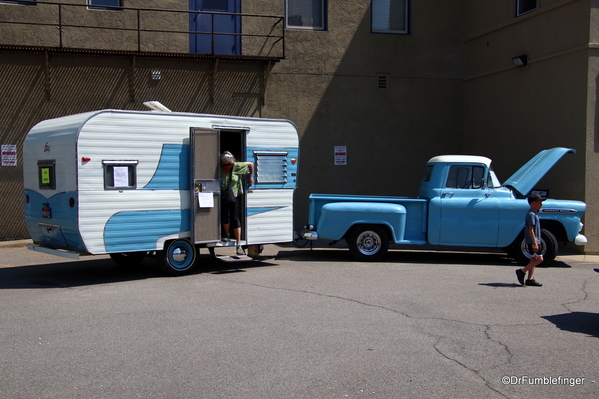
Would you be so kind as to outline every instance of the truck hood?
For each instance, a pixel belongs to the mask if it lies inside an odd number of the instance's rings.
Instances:
[[[504,186],[508,187],[516,191],[523,196],[528,195],[533,188],[554,165],[567,153],[576,153],[576,150],[568,148],[558,147],[541,151],[504,182]]]

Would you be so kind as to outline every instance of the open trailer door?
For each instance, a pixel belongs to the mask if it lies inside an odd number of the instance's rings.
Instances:
[[[192,183],[190,211],[191,215],[191,239],[194,244],[200,244],[216,242],[220,242],[220,193],[219,170],[219,130],[191,128],[190,140],[191,154],[191,173]]]

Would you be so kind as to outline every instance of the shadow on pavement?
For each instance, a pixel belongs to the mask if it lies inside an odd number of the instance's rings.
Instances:
[[[433,264],[490,265],[519,267],[520,264],[502,252],[451,251],[433,251],[425,250],[421,251],[405,250],[389,250],[385,257],[376,263]],[[348,262],[356,262],[350,254],[348,249],[344,248],[315,248],[311,249],[305,248],[303,249],[292,249],[288,250],[282,249],[277,254],[276,259],[283,259],[291,261]],[[568,263],[556,260],[552,262],[538,267],[567,268],[571,267]]]
[[[66,288],[124,282],[156,278],[171,278],[162,273],[158,267],[155,259],[147,258],[139,264],[134,266],[119,266],[110,259],[104,258],[102,259],[94,259],[43,264],[0,268],[0,289],[29,289],[52,288]],[[276,265],[271,259],[239,263],[223,263],[208,255],[200,255],[198,267],[190,276],[206,273],[212,273],[217,274],[241,272],[245,269]]]
[[[599,313],[581,312],[572,312],[557,315],[547,316],[543,316],[543,318],[555,324],[559,329],[571,332],[580,333],[599,338]]]

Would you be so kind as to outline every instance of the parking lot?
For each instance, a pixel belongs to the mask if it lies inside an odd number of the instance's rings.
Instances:
[[[74,261],[34,252],[17,244],[0,246],[0,398],[476,398],[586,398],[599,396],[599,273],[593,272],[599,265],[589,256],[559,256],[554,266],[538,268],[535,276],[544,287],[521,287],[513,274],[517,266],[501,253],[391,251],[381,263],[355,263],[346,249],[267,246],[261,262],[227,264],[216,262],[206,252],[201,254],[202,268],[192,275],[174,278],[161,276],[150,258],[134,269],[116,266],[106,255]]]

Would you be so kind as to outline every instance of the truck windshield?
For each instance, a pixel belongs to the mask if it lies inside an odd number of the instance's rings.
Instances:
[[[487,186],[490,188],[494,188],[501,187],[501,184],[495,173],[492,168],[489,171],[488,181],[487,182]]]

